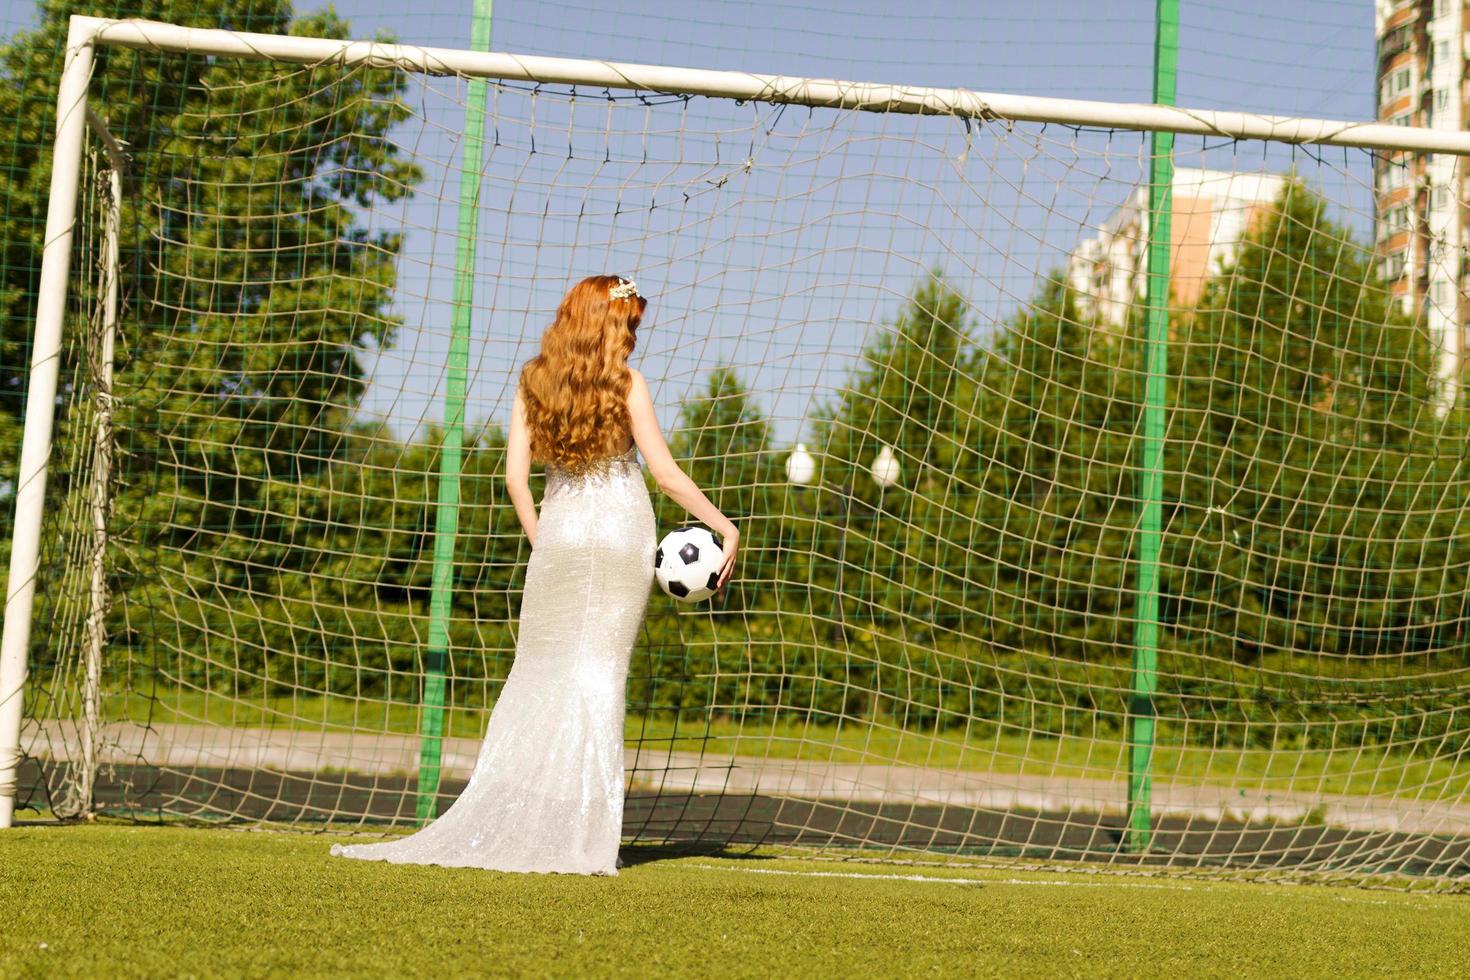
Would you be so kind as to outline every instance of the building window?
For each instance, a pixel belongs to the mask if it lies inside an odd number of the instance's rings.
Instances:
[[[1401,278],[1405,269],[1406,259],[1406,251],[1401,249],[1388,254],[1382,262],[1382,275],[1384,279],[1391,281]]]
[[[1443,186],[1436,186],[1431,190],[1430,206],[1433,211],[1440,212],[1444,211],[1448,204],[1448,188]]]
[[[1433,107],[1436,114],[1443,112],[1448,107],[1449,101],[1449,90],[1446,88],[1438,88],[1434,90]]]
[[[1393,76],[1394,88],[1395,93],[1403,92],[1407,90],[1411,87],[1412,79],[1412,69],[1409,67],[1405,67],[1396,71]]]
[[[1442,310],[1447,307],[1448,299],[1448,284],[1443,281],[1433,282],[1431,289],[1431,297],[1434,306]]]
[[[1440,40],[1434,44],[1432,50],[1433,64],[1442,64],[1448,61],[1448,41],[1444,40]]]
[[[1391,124],[1399,126],[1411,126],[1411,117],[1410,113],[1403,113],[1393,117]]]
[[[1388,160],[1384,167],[1381,178],[1381,190],[1385,193],[1406,185],[1408,179],[1408,163],[1407,159]]]
[[[1447,9],[1447,0],[1434,0],[1433,13],[1433,17],[1437,18],[1445,16]]]
[[[1413,23],[1406,23],[1391,30],[1379,41],[1378,52],[1380,60],[1387,60],[1411,48],[1412,39]]]

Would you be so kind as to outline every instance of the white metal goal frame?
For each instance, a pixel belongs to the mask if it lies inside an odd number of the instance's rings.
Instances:
[[[1080,127],[1177,133],[1376,150],[1430,152],[1470,157],[1470,133],[1358,122],[1298,118],[1142,104],[1108,103],[947,89],[547,57],[194,28],[156,22],[72,16],[57,96],[53,162],[20,458],[15,487],[15,519],[0,654],[0,827],[11,826],[16,799],[23,697],[40,554],[42,513],[53,430],[55,404],[86,126],[98,130],[115,171],[123,164],[87,102],[96,46],[107,45],[153,51],[200,54],[302,65],[369,66],[435,75],[569,85],[872,112],[945,115],[986,121],[1049,122]],[[104,288],[104,304],[115,305],[115,280]]]

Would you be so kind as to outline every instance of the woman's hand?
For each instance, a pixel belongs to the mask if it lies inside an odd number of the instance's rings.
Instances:
[[[738,548],[739,531],[732,528],[730,532],[723,537],[723,558],[716,590],[722,589],[733,572]]]

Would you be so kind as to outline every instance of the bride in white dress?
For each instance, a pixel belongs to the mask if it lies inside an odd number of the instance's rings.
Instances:
[[[655,544],[654,514],[637,456],[640,452],[661,490],[723,537],[724,558],[718,582],[723,588],[734,567],[739,532],[675,463],[658,426],[646,380],[627,364],[646,302],[630,279],[594,275],[571,287],[543,337],[540,353],[524,365],[514,403],[506,456],[508,493],[533,548],[526,574],[514,663],[491,713],[477,762],[464,792],[438,819],[412,835],[378,843],[332,846],[331,854],[369,860],[515,871],[616,875],[624,800],[623,741],[627,668],[651,590]],[[532,457],[546,464],[546,485],[538,516],[528,483]]]

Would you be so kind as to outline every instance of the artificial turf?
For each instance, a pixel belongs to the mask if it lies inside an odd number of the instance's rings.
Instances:
[[[35,826],[0,831],[0,976],[392,976],[551,975],[712,976],[1105,975],[1308,976],[1386,974],[1462,976],[1470,957],[1470,896],[1359,890],[1343,887],[803,860],[777,856],[679,856],[625,847],[625,866],[617,877],[518,874],[390,865],[330,858],[328,836],[293,833],[125,825]]]

